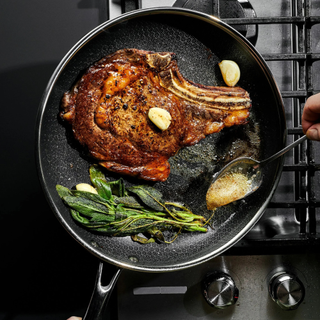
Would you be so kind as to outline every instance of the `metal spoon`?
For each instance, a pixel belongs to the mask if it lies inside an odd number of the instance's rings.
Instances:
[[[214,175],[213,180],[211,184],[212,185],[219,179],[228,174],[236,173],[240,173],[246,176],[247,180],[250,181],[250,186],[248,190],[243,197],[236,199],[238,200],[242,199],[246,197],[254,192],[259,188],[263,181],[263,177],[260,169],[272,161],[280,157],[293,148],[307,139],[305,135],[300,138],[294,142],[270,157],[264,160],[260,161],[255,160],[249,157],[241,157],[234,160],[229,163],[224,167],[220,171]]]

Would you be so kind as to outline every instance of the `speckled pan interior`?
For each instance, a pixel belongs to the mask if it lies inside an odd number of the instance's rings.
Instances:
[[[157,272],[176,270],[196,265],[222,253],[245,235],[262,215],[275,189],[281,174],[282,160],[276,161],[266,168],[263,185],[255,194],[246,200],[231,204],[217,210],[212,221],[214,228],[204,234],[196,233],[183,233],[173,244],[162,244],[156,243],[144,245],[133,242],[130,237],[112,238],[87,231],[73,221],[68,210],[61,201],[55,189],[56,184],[61,184],[70,188],[78,183],[89,181],[88,169],[92,161],[84,156],[81,149],[76,144],[70,132],[59,120],[58,115],[60,103],[63,93],[68,90],[89,66],[104,56],[124,48],[133,48],[156,51],[170,51],[176,54],[180,70],[185,77],[195,82],[207,85],[223,85],[218,65],[219,60],[228,59],[236,61],[241,68],[241,78],[238,85],[249,91],[252,101],[252,112],[249,123],[244,126],[228,128],[219,133],[211,135],[195,146],[180,150],[178,154],[170,159],[171,173],[168,181],[153,184],[162,191],[167,199],[185,202],[197,214],[210,215],[206,209],[205,196],[213,173],[229,160],[240,155],[246,155],[264,158],[281,149],[285,145],[286,129],[282,101],[276,84],[265,62],[252,46],[230,27],[214,18],[188,10],[172,8],[157,8],[133,12],[102,24],[79,41],[64,57],[51,78],[43,97],[39,110],[37,140],[37,158],[40,179],[49,203],[54,213],[65,228],[77,241],[91,252],[103,260],[125,268],[142,271]],[[142,182],[129,179],[127,184]],[[117,179],[116,175],[109,174],[110,179]]]

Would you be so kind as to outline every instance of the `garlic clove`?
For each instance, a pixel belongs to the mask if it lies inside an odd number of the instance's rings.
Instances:
[[[172,118],[171,117],[170,113],[166,110],[161,108],[155,107],[151,108],[150,107],[148,114],[149,119],[160,129],[163,130],[161,131],[167,130],[171,123]]]
[[[97,190],[92,186],[89,184],[85,183],[81,183],[76,185],[76,190],[81,191],[89,192],[91,193],[98,194]]]
[[[231,60],[224,60],[219,63],[220,70],[225,83],[229,86],[232,87],[236,85],[240,78],[240,69],[237,63]]]

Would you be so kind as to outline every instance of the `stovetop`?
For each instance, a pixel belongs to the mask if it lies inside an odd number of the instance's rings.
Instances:
[[[118,316],[120,320],[131,319],[148,320],[152,314],[152,319],[176,319],[180,320],[231,319],[287,320],[292,319],[315,320],[319,318],[318,293],[319,284],[318,273],[320,266],[319,255],[309,254],[303,255],[270,255],[232,256],[220,256],[205,264],[182,271],[178,271],[171,275],[165,274],[145,274],[137,276],[134,272],[126,270],[122,274],[117,285],[118,303]],[[270,298],[268,290],[270,278],[280,270],[289,271],[297,276],[304,284],[306,293],[302,304],[295,310],[283,310]],[[234,305],[222,309],[210,306],[204,298],[202,284],[206,277],[214,272],[225,273],[231,276],[239,290],[238,299]]]
[[[2,171],[1,204],[1,224],[2,260],[1,267],[3,297],[0,306],[0,319],[65,319],[72,315],[83,315],[91,295],[98,263],[97,259],[80,246],[65,232],[52,213],[44,198],[38,181],[34,158],[35,122],[38,105],[49,78],[64,55],[82,36],[101,23],[122,13],[121,1],[107,0],[88,0],[68,1],[56,0],[38,1],[34,0],[22,1],[2,0],[0,4],[1,49],[0,82],[2,112],[0,130],[2,155],[0,159]],[[232,319],[237,318],[258,319],[316,319],[320,309],[316,302],[320,280],[318,275],[319,265],[319,200],[320,196],[318,164],[320,149],[315,142],[308,142],[286,157],[284,172],[277,191],[259,224],[242,240],[225,254],[202,266],[172,274],[146,274],[124,271],[120,277],[116,292],[105,315],[106,319],[132,319],[156,318],[183,319]],[[250,33],[259,22],[256,47],[266,59],[274,75],[284,99],[288,128],[288,143],[301,135],[300,116],[305,97],[319,91],[320,83],[318,68],[320,38],[319,21],[320,1],[307,1],[306,12],[301,5],[291,6],[291,1],[265,0],[250,0],[257,17],[253,24],[249,20]],[[305,285],[306,295],[303,303],[296,311],[284,312],[268,297],[267,279],[280,265],[293,271]],[[207,272],[218,270],[231,274],[239,288],[239,299],[233,307],[222,310],[208,306],[201,295],[201,282]],[[187,6],[189,1],[160,0],[126,1],[126,10],[138,7],[172,6],[175,2]],[[310,35],[313,41],[302,46],[289,38],[299,38]],[[227,23],[238,23],[232,18],[224,18]],[[137,288],[149,288],[152,294],[146,294],[146,290]],[[311,13],[311,17],[304,18],[304,13]],[[292,11],[296,17],[290,22]],[[293,73],[298,78],[291,81]],[[137,306],[143,311],[136,313]],[[209,10],[218,10],[215,5]]]

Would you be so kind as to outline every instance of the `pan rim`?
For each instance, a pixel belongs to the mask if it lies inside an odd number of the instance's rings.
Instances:
[[[41,154],[41,135],[43,122],[42,121],[50,95],[57,80],[67,64],[77,52],[93,38],[105,30],[125,21],[140,17],[149,15],[172,14],[185,15],[196,19],[200,19],[208,23],[218,26],[238,40],[242,40],[242,44],[246,46],[258,62],[268,76],[268,80],[279,101],[279,105],[283,108],[283,104],[280,92],[271,71],[260,54],[256,50],[251,43],[238,32],[218,18],[199,12],[193,10],[181,8],[167,7],[154,7],[156,8],[142,9],[129,12],[111,20],[106,21],[90,31],[77,42],[65,55],[61,60],[50,78],[41,100],[38,112],[36,126],[37,130],[36,135],[36,161],[39,179],[46,198],[52,210],[59,221],[72,237],[90,252],[102,260],[122,268],[138,271],[149,272],[164,272],[180,270],[195,266],[205,262],[221,254],[231,247],[248,233],[262,215],[273,195],[280,179],[284,160],[279,161],[279,170],[271,191],[264,203],[252,218],[245,228],[218,249],[200,257],[180,264],[178,263],[163,267],[142,267],[137,265],[121,262],[105,255],[81,238],[76,233],[62,217],[49,192],[46,186]],[[284,123],[284,136],[282,137],[283,145],[286,143],[287,130],[285,120]],[[283,117],[285,117],[284,110]]]

